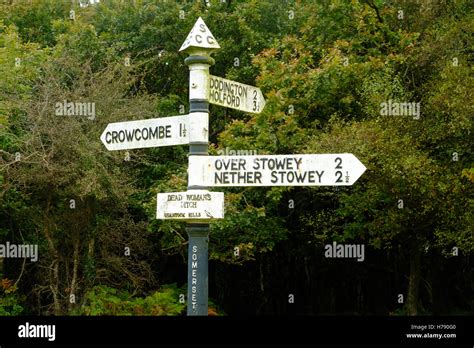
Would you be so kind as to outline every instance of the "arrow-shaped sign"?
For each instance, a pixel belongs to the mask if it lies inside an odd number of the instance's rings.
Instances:
[[[114,123],[108,124],[101,136],[101,140],[108,150],[119,150],[154,147],[168,146],[186,144],[190,143],[187,133],[189,115],[178,116],[152,119]]]
[[[363,174],[366,168],[353,154],[343,153],[341,154],[317,154],[283,155],[237,156],[190,156],[188,181],[190,186],[215,187],[220,186],[351,186]]]
[[[207,114],[196,113],[191,117],[187,115],[159,118],[115,123],[108,124],[100,138],[108,150],[120,150],[142,148],[156,147],[189,144],[191,138],[194,134],[195,141],[207,141]],[[194,122],[190,128],[190,118]],[[191,134],[192,131],[196,132]]]
[[[210,84],[209,102],[213,104],[231,108],[246,112],[255,113],[260,113],[263,109],[266,103],[266,102],[260,89],[256,87],[240,83],[211,75],[210,76],[209,84]]]

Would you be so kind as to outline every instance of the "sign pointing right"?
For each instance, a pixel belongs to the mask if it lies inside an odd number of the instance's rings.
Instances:
[[[256,87],[240,83],[211,75],[210,74],[209,81],[210,89],[209,102],[218,105],[235,109],[246,112],[255,113],[260,113],[263,109],[266,103],[266,102],[260,89]]]
[[[340,154],[317,154],[283,155],[237,156],[189,156],[189,185],[210,187],[225,186],[351,186],[365,172],[366,168],[353,154],[344,153]]]

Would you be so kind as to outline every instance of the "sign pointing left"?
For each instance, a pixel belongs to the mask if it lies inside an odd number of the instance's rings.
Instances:
[[[108,150],[121,150],[179,145],[189,144],[189,115],[178,116],[150,119],[124,122],[112,123],[108,124],[100,138],[102,142]]]

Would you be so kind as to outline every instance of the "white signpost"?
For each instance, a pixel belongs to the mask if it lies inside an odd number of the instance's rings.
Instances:
[[[189,144],[191,138],[197,139],[201,141],[207,141],[208,137],[207,123],[208,123],[207,114],[202,113],[191,118],[187,115],[132,121],[113,123],[108,124],[100,138],[102,142],[108,150],[121,150],[143,148],[157,147]],[[189,124],[193,121],[193,125]]]
[[[157,198],[157,219],[174,219],[190,221],[196,219],[201,220],[220,219],[224,218],[224,192],[210,192],[206,190],[191,190],[193,191],[166,193],[158,193]]]
[[[200,16],[180,49],[190,55],[185,59],[185,63],[189,68],[189,114],[191,118],[202,113],[208,117],[209,109],[209,67],[214,64],[214,59],[210,58],[210,53],[220,47]],[[201,221],[187,221],[186,228],[188,236],[188,277],[187,306],[187,314],[191,316],[197,315],[208,316],[208,255],[209,233],[209,219]],[[207,138],[206,141],[190,141],[189,155],[207,156],[209,146]],[[192,194],[197,191],[207,189],[204,187],[197,187],[190,185],[188,175],[188,193]],[[212,211],[210,215],[217,213],[219,211]],[[205,123],[206,129],[209,123]]]
[[[211,187],[224,186],[345,186],[352,185],[364,172],[366,168],[353,154],[344,153],[340,154],[317,154],[283,155],[237,156],[189,156],[189,181],[191,185]]]
[[[367,169],[353,154],[346,153],[338,154],[266,155],[258,156],[208,156],[209,102],[218,105],[252,113],[260,113],[265,105],[265,100],[259,88],[210,75],[209,68],[215,62],[209,55],[220,46],[200,16],[180,49],[190,55],[185,61],[190,70],[189,87],[189,98],[190,106],[188,115],[122,122],[108,124],[100,138],[108,150],[120,150],[189,144],[188,188],[187,192],[161,193],[157,194],[157,219],[174,219],[186,221],[189,239],[188,250],[188,292],[187,303],[188,315],[208,315],[208,244],[210,219],[224,219],[224,192],[209,192],[206,187],[228,186],[351,186]]]
[[[210,89],[209,100],[210,103],[243,111],[253,113],[260,113],[263,109],[266,102],[260,89],[256,87],[240,83],[211,75],[209,76],[209,85]]]

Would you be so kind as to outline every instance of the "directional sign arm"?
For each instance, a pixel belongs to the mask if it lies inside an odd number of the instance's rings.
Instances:
[[[100,138],[102,142],[108,150],[121,150],[143,148],[158,147],[188,144],[192,141],[199,142],[207,142],[208,138],[208,117],[205,113],[193,115],[192,123],[193,121],[192,133],[189,131],[190,127],[190,119],[189,115],[184,115],[169,117],[114,123],[108,124]]]
[[[219,219],[224,217],[224,193],[220,192],[210,192],[206,190],[190,190],[185,192],[163,193],[159,193],[157,196],[157,219],[174,219],[191,221],[194,220],[200,220]]]
[[[318,154],[284,155],[240,156],[189,156],[189,181],[190,185],[210,187],[241,186],[349,186],[355,183],[367,168],[352,154],[342,153],[344,154]]]
[[[209,98],[209,102],[213,104],[231,108],[245,112],[256,113],[260,113],[263,109],[266,103],[263,95],[260,89],[256,87],[240,83],[230,80],[210,75],[209,80],[210,87]]]

